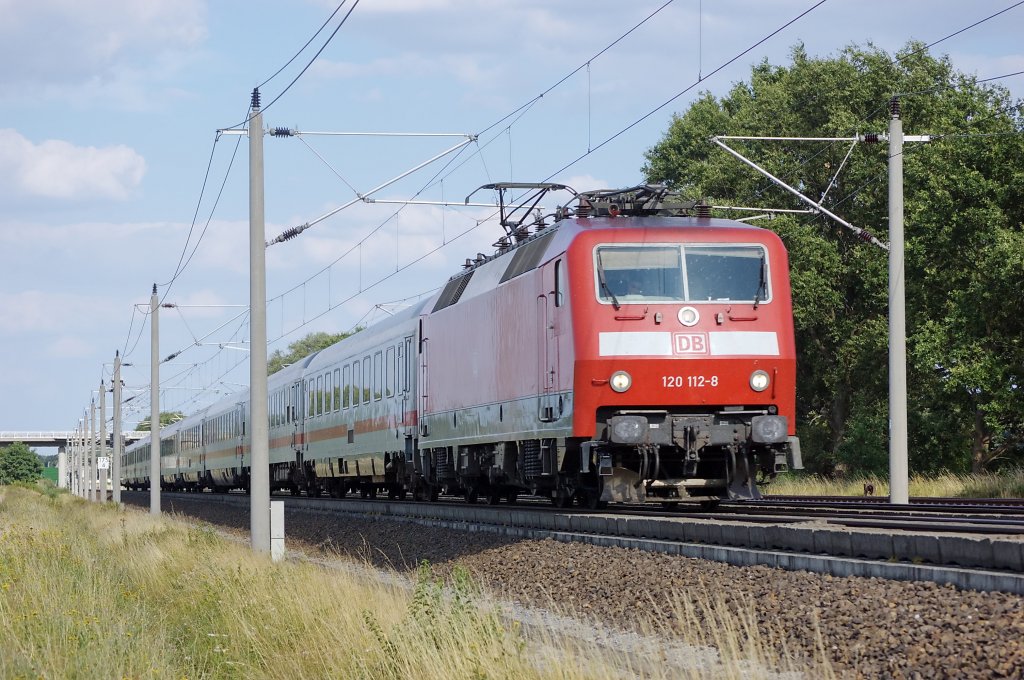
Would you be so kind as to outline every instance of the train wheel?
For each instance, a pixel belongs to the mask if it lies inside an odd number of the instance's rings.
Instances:
[[[721,504],[721,499],[717,498],[712,499],[707,499],[700,501],[700,508],[705,511],[710,511],[715,509]]]
[[[488,505],[498,505],[502,498],[502,494],[498,491],[491,491],[488,495]]]
[[[553,505],[558,508],[566,508],[571,506],[573,499],[573,495],[558,489],[552,496],[551,499]]]
[[[429,498],[430,502],[436,502],[439,497],[439,487],[431,486],[429,493]]]
[[[466,489],[464,496],[467,503],[472,504],[477,503],[479,496],[478,490],[474,488]]]
[[[505,499],[508,504],[516,504],[518,496],[518,491],[512,490],[506,493]]]
[[[581,507],[593,510],[607,508],[608,502],[600,500],[601,494],[597,489],[580,490],[576,495],[577,501]]]
[[[678,510],[679,502],[674,502],[664,501],[660,503],[662,508],[671,511]]]

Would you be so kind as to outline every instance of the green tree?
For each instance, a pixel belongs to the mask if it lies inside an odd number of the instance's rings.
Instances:
[[[42,465],[36,452],[20,441],[4,447],[0,448],[0,484],[8,484],[20,481],[31,482],[39,478],[42,473]]]
[[[721,99],[705,94],[672,122],[662,141],[647,152],[646,178],[716,202],[789,208],[807,207],[708,142],[713,135],[849,137],[857,133],[886,131],[889,99],[900,92],[906,133],[939,135],[930,144],[908,145],[904,151],[909,412],[911,468],[915,471],[983,469],[1001,460],[1020,460],[1024,431],[1024,329],[1017,301],[1024,286],[1024,189],[1022,109],[1002,87],[978,84],[973,77],[955,71],[947,57],[936,58],[915,42],[892,56],[872,46],[844,48],[835,58],[810,58],[799,44],[792,50],[789,66],[755,65],[749,82],[739,82]],[[856,468],[879,472],[887,468],[887,255],[825,218],[781,217],[768,223],[785,241],[790,257],[798,351],[798,425],[807,461],[821,472]],[[749,142],[742,149],[766,168],[838,214],[885,240],[887,227],[887,145],[858,145],[846,160],[849,144]]]
[[[364,326],[357,326],[353,331],[334,334],[323,332],[314,332],[290,344],[286,353],[276,350],[271,354],[268,360],[268,375],[272,374],[291,364],[296,363],[303,358],[322,350],[362,330]]]
[[[160,422],[161,428],[179,421],[185,418],[185,414],[180,411],[160,411]],[[139,422],[135,429],[137,431],[150,431],[150,418],[147,416],[146,418]]]

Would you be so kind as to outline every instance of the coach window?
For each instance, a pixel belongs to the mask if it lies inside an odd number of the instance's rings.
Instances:
[[[352,406],[355,407],[359,406],[360,397],[359,396],[362,383],[362,364],[356,359],[352,364]]]
[[[325,405],[325,413],[331,413],[334,409],[334,392],[333,385],[332,374],[329,370],[325,375],[324,379],[325,389],[324,401]]]
[[[394,396],[395,368],[395,346],[389,346],[386,351],[385,360],[385,395],[388,399]]]
[[[323,376],[318,376],[316,380],[317,389],[316,390],[317,395],[316,402],[316,415],[319,416],[323,414],[324,406],[324,393]]]
[[[343,369],[343,379],[342,384],[343,394],[342,398],[343,407],[346,409],[350,407],[351,383],[352,374],[350,365],[346,365]]]
[[[374,366],[373,387],[373,400],[379,400],[382,398],[383,386],[383,377],[382,373],[383,367],[383,353],[379,351],[374,354],[373,361]]]
[[[333,377],[334,390],[333,388],[334,410],[336,412],[341,410],[341,385],[340,378],[342,369],[336,368],[333,373],[334,379]]]
[[[363,358],[362,374],[363,372],[362,393],[362,403],[369,403],[370,399],[372,382],[372,375],[371,358],[368,356]]]

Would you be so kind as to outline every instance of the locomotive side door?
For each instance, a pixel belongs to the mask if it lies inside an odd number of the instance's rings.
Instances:
[[[556,334],[556,317],[561,306],[561,293],[559,280],[563,260],[559,259],[541,268],[541,292],[537,298],[537,317],[536,321],[539,398],[538,403],[538,419],[543,422],[552,422],[560,416],[557,397],[558,379],[558,351]]]

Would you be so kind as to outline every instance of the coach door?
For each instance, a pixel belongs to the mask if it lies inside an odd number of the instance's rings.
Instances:
[[[292,409],[291,414],[294,424],[294,428],[291,441],[293,451],[305,451],[307,409],[305,383],[302,379],[292,384],[291,393]]]
[[[245,421],[246,409],[244,403],[237,403],[232,426],[232,430],[236,436],[236,457],[237,467],[240,472],[244,469],[245,464],[244,459],[246,440],[245,433],[246,435]]]
[[[414,374],[415,358],[413,350],[414,336],[410,335],[404,338],[402,343],[398,347],[398,361],[396,387],[397,387],[400,405],[400,425],[404,437],[411,438],[415,436],[415,424],[413,417],[415,410],[415,404],[413,403],[412,380]]]

